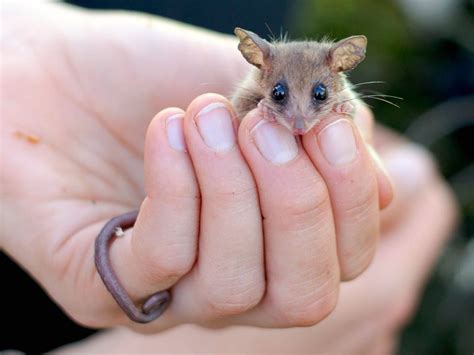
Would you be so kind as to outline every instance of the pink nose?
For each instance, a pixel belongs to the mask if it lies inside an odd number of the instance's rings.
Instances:
[[[293,126],[293,134],[296,135],[301,135],[305,133],[306,129],[306,123],[303,117],[299,116],[297,116],[294,121]]]

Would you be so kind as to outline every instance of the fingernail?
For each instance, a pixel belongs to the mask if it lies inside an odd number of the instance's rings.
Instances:
[[[186,151],[186,147],[185,142],[183,130],[183,122],[184,114],[177,114],[171,116],[167,118],[166,123],[166,128],[168,139],[169,145],[174,149],[181,152]]]
[[[298,153],[298,146],[294,135],[293,135],[284,127],[278,123],[273,123],[263,120],[254,127],[251,133],[256,145],[258,149],[265,159],[276,165],[284,164],[294,159]]]
[[[356,156],[356,143],[353,129],[350,123],[347,119],[340,119],[325,127],[318,135],[318,142],[321,150],[326,160],[333,166],[341,166],[352,162]]]
[[[215,151],[226,151],[235,145],[236,139],[231,116],[225,105],[221,103],[212,103],[201,110],[195,118],[199,132],[206,145]]]

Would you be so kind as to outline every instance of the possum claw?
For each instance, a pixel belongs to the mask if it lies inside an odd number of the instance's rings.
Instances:
[[[340,113],[346,113],[351,115],[355,113],[355,107],[352,103],[346,102],[341,102],[343,103],[338,103],[334,104],[333,108],[333,112]]]
[[[269,122],[275,122],[276,120],[276,118],[268,108],[268,107],[263,104],[261,100],[257,106],[259,109],[263,118]]]

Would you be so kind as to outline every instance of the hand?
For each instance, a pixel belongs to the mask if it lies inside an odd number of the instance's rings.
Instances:
[[[412,316],[425,281],[438,255],[455,226],[457,208],[451,192],[438,174],[432,159],[426,152],[385,129],[378,128],[375,133],[376,146],[392,177],[397,194],[391,206],[383,212],[382,233],[377,254],[373,262],[365,273],[352,282],[342,284],[338,305],[332,314],[314,327],[291,329],[268,329],[249,327],[232,327],[216,331],[194,326],[179,327],[155,336],[143,336],[125,329],[117,329],[58,350],[59,353],[97,352],[105,349],[109,352],[117,351],[135,353],[143,352],[224,353],[229,351],[248,354],[259,353],[277,353],[308,354],[317,349],[319,353],[336,354],[387,354],[396,353],[397,339],[400,330]]]
[[[297,145],[293,137],[274,124],[262,123],[257,111],[249,114],[240,125],[238,138],[232,108],[227,100],[217,95],[198,96],[185,111],[175,108],[162,110],[150,124],[149,117],[166,106],[184,106],[202,91],[225,91],[241,77],[246,67],[232,42],[225,37],[187,29],[162,20],[128,15],[94,15],[47,3],[28,13],[22,6],[4,6],[8,11],[2,86],[5,120],[2,138],[10,155],[5,157],[2,200],[3,221],[1,247],[31,273],[72,317],[88,326],[108,326],[128,322],[103,286],[93,263],[93,240],[106,220],[141,205],[137,224],[125,238],[111,245],[111,262],[129,293],[137,302],[157,290],[173,287],[173,303],[160,320],[139,329],[153,331],[188,322],[210,325],[245,324],[268,327],[313,325],[328,315],[336,305],[340,280],[353,279],[367,267],[373,257],[378,234],[379,210],[391,201],[391,187],[383,171],[375,165],[363,139],[350,119],[334,115]],[[370,141],[371,115],[361,107],[356,120]],[[142,181],[143,153],[145,157],[145,181]],[[217,119],[219,126],[217,130],[210,124]],[[35,31],[35,24],[41,24],[41,32]],[[142,142],[148,125],[145,147]],[[276,145],[270,135],[278,135]],[[184,127],[185,140],[179,132]]]
[[[232,84],[241,78],[247,67],[238,55],[233,54],[235,43],[227,37],[147,16],[112,14],[97,14],[58,4],[46,3],[39,4],[12,2],[2,2],[2,118],[1,131],[2,153],[0,247],[37,279],[54,299],[73,317],[86,324],[105,324],[97,314],[107,313],[106,304],[119,314],[97,275],[93,262],[93,244],[96,233],[110,217],[138,207],[144,197],[143,166],[144,135],[151,118],[166,105],[185,106],[197,95],[209,91],[230,92]],[[188,80],[180,82],[174,80],[178,74]],[[107,324],[113,324],[115,319],[106,319]]]

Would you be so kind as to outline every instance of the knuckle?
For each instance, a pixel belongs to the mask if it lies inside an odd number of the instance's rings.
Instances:
[[[148,258],[145,258],[144,263],[145,267],[143,269],[147,271],[151,280],[155,280],[164,278],[173,279],[177,279],[184,275],[192,268],[195,259],[193,253],[175,253],[169,250],[164,256],[161,252],[159,256],[155,257],[150,253]]]
[[[148,199],[164,200],[173,203],[187,203],[188,200],[192,200],[200,201],[200,191],[191,169],[179,174],[171,174],[168,169],[159,169],[159,166],[148,164],[145,167],[146,192]]]
[[[364,248],[362,252],[360,250],[358,253],[344,256],[341,257],[340,267],[341,273],[341,281],[348,281],[352,280],[356,278],[364,272],[370,265],[374,257],[376,248],[375,242],[373,247]]]
[[[71,312],[66,311],[66,314],[75,322],[80,325],[84,327],[93,328],[100,328],[106,326],[106,325],[102,319],[99,319],[102,317],[97,317],[97,314],[94,315],[90,313],[76,312],[73,311]]]
[[[373,211],[378,211],[378,193],[377,184],[374,178],[371,183],[364,182],[363,186],[357,189],[358,191],[348,198],[346,203],[341,203],[341,208],[345,216],[347,216],[348,220],[358,221],[365,216],[369,215],[368,213]]]
[[[330,286],[330,283],[327,284],[311,294],[303,296],[291,294],[281,295],[275,298],[272,303],[282,326],[293,327],[303,327],[315,325],[331,314],[336,306],[338,298],[338,286]]]
[[[255,184],[230,184],[227,182],[223,184],[217,184],[212,187],[203,189],[203,200],[212,200],[213,203],[222,206],[226,206],[230,204],[234,205],[238,201],[244,202],[255,199],[257,195],[257,192]]]
[[[193,183],[191,185],[189,182],[182,179],[175,179],[172,181],[168,181],[161,189],[159,186],[156,192],[156,196],[161,199],[178,200],[195,200],[198,202],[200,199],[200,194],[197,185]]]
[[[318,215],[322,213],[329,205],[329,199],[328,195],[324,196],[321,196],[321,198],[305,198],[300,200],[299,202],[292,205],[284,206],[290,217],[294,219],[305,219],[308,217],[312,217],[316,214]]]
[[[243,313],[255,307],[262,299],[265,289],[264,283],[254,280],[250,282],[242,280],[238,280],[233,282],[229,282],[225,285],[220,286],[218,282],[203,288],[206,306],[212,316],[218,318],[220,317],[234,315]]]
[[[302,216],[322,210],[329,206],[329,195],[325,185],[322,181],[318,181],[315,183],[310,183],[302,189],[291,193],[291,196],[283,196],[281,203],[283,209],[290,215],[295,217]],[[296,195],[299,198],[295,198]]]
[[[158,248],[149,249],[139,248],[134,250],[137,256],[137,260],[140,260],[145,275],[150,281],[155,282],[158,280],[167,279],[176,280],[190,271],[194,264],[196,255],[194,249],[190,248],[190,244],[186,243],[177,243],[170,245],[171,244]]]
[[[218,318],[223,316],[227,316],[240,314],[245,312],[255,307],[260,301],[262,296],[253,290],[250,292],[240,293],[236,293],[232,295],[223,295],[209,294],[207,297],[207,310],[208,308],[211,314]]]
[[[314,186],[313,186],[292,195],[294,197],[286,196],[281,196],[283,198],[274,205],[279,206],[275,216],[278,220],[284,230],[302,230],[310,228],[317,224],[325,224],[330,216],[331,208],[329,196],[325,186]],[[281,218],[283,214],[284,218]]]
[[[116,304],[109,305],[101,302],[97,303],[93,302],[78,302],[75,300],[74,304],[64,305],[62,307],[64,311],[68,316],[70,318],[80,325],[90,328],[100,328],[123,324],[124,320],[123,313],[118,309]]]
[[[207,308],[212,315],[217,318],[228,316],[235,315],[243,313],[252,308],[256,305],[246,300],[241,300],[235,299],[239,297],[233,297],[234,299],[223,300],[215,298],[209,298],[207,302]]]
[[[377,240],[378,233],[375,231],[367,233],[365,240],[359,242],[360,246],[350,247],[345,251],[340,254],[341,281],[349,281],[354,279],[364,272],[370,265],[374,258],[377,246],[376,240]]]
[[[355,278],[368,268],[374,256],[379,234],[379,225],[378,216],[379,212],[377,190],[368,188],[364,191],[360,192],[354,200],[349,202],[350,205],[341,207],[343,212],[336,221],[337,234],[338,240],[342,241],[338,246],[338,252],[340,260],[341,275],[342,281],[348,281]]]
[[[181,277],[189,271],[194,264],[197,252],[196,245],[197,235],[190,237],[189,233],[197,233],[197,231],[191,232],[186,228],[177,226],[169,228],[164,228],[167,232],[154,232],[154,224],[149,222],[154,220],[153,209],[142,209],[142,215],[147,214],[142,220],[139,219],[134,228],[132,237],[130,241],[131,252],[134,260],[139,260],[143,272],[146,278],[153,282],[163,279],[172,279]],[[152,233],[159,233],[162,235],[144,237],[140,237]],[[159,243],[155,242],[159,239]]]

